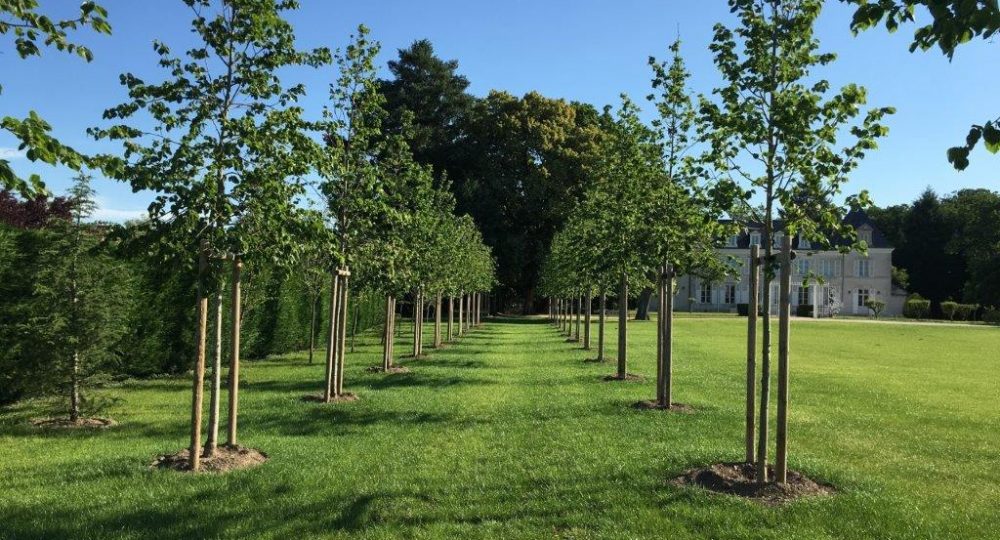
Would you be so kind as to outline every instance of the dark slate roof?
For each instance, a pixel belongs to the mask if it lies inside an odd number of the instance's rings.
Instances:
[[[872,230],[872,240],[869,244],[868,248],[893,248],[886,237],[878,228],[872,219],[862,210],[848,212],[843,222],[852,226],[857,230],[867,227]],[[737,242],[737,247],[732,249],[750,249],[750,232],[763,232],[763,223],[750,223],[740,232]],[[831,239],[832,244],[836,246],[847,245],[846,241],[835,235]],[[784,221],[777,218],[774,222],[774,228],[776,232],[784,229]],[[797,236],[792,240],[792,249],[799,249],[799,240]]]

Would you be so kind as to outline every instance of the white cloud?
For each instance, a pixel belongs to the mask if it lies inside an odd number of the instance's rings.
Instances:
[[[23,158],[25,155],[25,151],[16,148],[6,147],[0,147],[0,159],[9,160],[13,160]]]

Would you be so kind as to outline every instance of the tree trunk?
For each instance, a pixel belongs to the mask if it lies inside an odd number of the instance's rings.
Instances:
[[[597,361],[604,362],[605,340],[606,307],[606,293],[602,292],[600,296],[599,303],[598,344]]]
[[[450,342],[453,340],[454,307],[454,297],[449,295],[448,300],[448,307],[447,330],[446,328],[447,336],[447,341]]]
[[[420,320],[422,316],[422,303],[419,293],[414,293],[412,320],[413,327],[411,356],[415,358],[419,356],[419,341],[422,329],[421,321]]]
[[[338,357],[335,365],[336,369],[335,374],[335,395],[340,398],[343,394],[343,386],[344,368],[346,353],[346,321],[348,314],[349,282],[350,273],[346,266],[342,274],[342,284],[340,288],[340,303],[339,308],[340,314],[338,323],[339,331],[339,342],[337,348]]]
[[[789,396],[788,379],[789,375],[788,370],[789,341],[790,331],[790,293],[791,271],[791,236],[787,234],[782,238],[781,275],[780,279],[779,312],[778,376],[778,391],[776,429],[775,481],[784,484],[787,479],[787,432],[788,422],[787,416]]]
[[[78,349],[74,348],[72,355],[71,389],[70,398],[70,421],[75,423],[79,421],[80,417],[80,385],[79,376],[80,358]],[[74,303],[76,301],[74,292]]]
[[[313,362],[315,344],[315,331],[317,312],[319,297],[311,299],[310,306],[310,318],[309,341],[309,348],[308,363],[310,366]]]
[[[205,457],[214,457],[218,444],[221,389],[222,347],[223,308],[222,303],[222,290],[220,286],[215,297],[214,311],[215,315],[214,326],[214,342],[213,361],[211,369],[211,385],[210,404],[209,427],[207,440],[205,446]]]
[[[355,309],[352,320],[351,343],[350,349],[353,354],[355,351],[355,345],[358,332],[359,320],[361,311],[359,309]]]
[[[436,350],[442,347],[442,315],[441,311],[442,307],[442,297],[440,293],[438,293],[435,298],[435,307],[434,311],[435,315],[434,324],[434,341],[433,345]]]
[[[240,355],[241,321],[242,314],[241,309],[241,282],[242,262],[237,255],[233,262],[232,286],[231,295],[231,349],[229,375],[229,411],[227,441],[227,446],[234,448],[237,444],[237,427]]]
[[[664,280],[665,269],[661,266],[656,279],[657,293],[658,299],[656,344],[657,348],[656,353],[656,403],[658,407],[663,407],[665,400],[665,391],[664,393],[665,379],[664,348],[664,338],[665,296],[663,284]]]
[[[673,311],[673,285],[674,271],[671,264],[663,265],[660,292],[661,298],[660,302],[661,310],[658,317],[662,338],[662,386],[660,406],[668,409],[673,404],[672,393],[672,361]]]
[[[627,366],[626,362],[627,350],[627,329],[628,313],[627,308],[628,288],[627,275],[623,272],[621,278],[619,297],[618,343],[617,374],[620,379],[625,380],[627,377]]]
[[[651,298],[654,291],[651,287],[644,287],[642,290],[637,301],[637,311],[634,320],[650,320],[649,309],[649,305],[651,302]]]
[[[579,296],[574,299],[575,303],[575,331],[574,340],[577,342],[581,342],[582,338],[581,329],[582,331],[582,311],[583,297]]]
[[[769,239],[765,248],[762,290],[763,313],[762,318],[762,341],[759,408],[758,423],[757,458],[757,482],[762,483],[768,482],[767,462],[768,458],[769,420],[768,414],[770,385],[770,304],[771,297],[769,273],[770,257]],[[765,229],[765,236],[769,236],[770,232]]]
[[[193,375],[193,386],[191,428],[191,439],[189,449],[189,466],[192,471],[200,471],[201,457],[201,429],[206,353],[206,342],[208,307],[208,300],[204,290],[204,284],[208,268],[208,243],[203,240],[200,247],[199,264],[196,291],[197,306],[196,353],[196,360]]]
[[[335,375],[335,367],[337,356],[338,335],[339,304],[340,290],[339,292],[340,278],[336,270],[331,277],[330,304],[329,302],[330,312],[328,342],[326,354],[326,363],[325,380],[323,396],[323,401],[328,404],[334,395],[335,391],[334,379]]]
[[[584,338],[583,348],[586,350],[591,350],[591,335],[592,313],[592,291],[588,289],[585,302]]]
[[[754,463],[756,458],[755,445],[756,377],[756,364],[757,328],[759,308],[759,277],[760,257],[759,246],[755,245],[751,247],[751,260],[749,270],[749,287],[748,310],[746,381],[746,411],[745,450],[747,463]]]
[[[457,333],[460,338],[464,333],[464,309],[465,299],[464,294],[460,294],[458,298],[458,324]]]
[[[388,371],[392,366],[391,347],[393,339],[393,297],[387,294],[386,301],[383,343],[383,370]]]

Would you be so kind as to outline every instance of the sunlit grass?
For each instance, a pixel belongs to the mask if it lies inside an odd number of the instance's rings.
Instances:
[[[918,326],[803,321],[792,323],[790,465],[839,488],[836,496],[802,500],[779,508],[667,485],[667,480],[690,467],[741,458],[745,319],[719,317],[678,319],[676,326],[675,400],[697,407],[694,415],[632,410],[632,402],[654,397],[654,323],[630,323],[631,371],[647,376],[644,383],[600,382],[614,367],[583,361],[593,357],[540,321],[514,320],[492,322],[425,360],[403,361],[413,372],[388,376],[363,371],[381,360],[376,338],[368,338],[348,360],[346,388],[361,395],[360,402],[330,406],[299,400],[319,390],[323,365],[306,365],[304,354],[245,364],[240,442],[267,452],[271,460],[259,468],[222,475],[195,475],[148,469],[153,457],[186,446],[190,396],[188,379],[145,381],[105,391],[122,399],[109,413],[122,424],[108,431],[40,432],[25,423],[39,411],[31,402],[0,412],[0,538],[291,538],[314,537],[355,538],[546,538],[988,538],[1000,531],[1000,481],[997,474],[1000,329],[978,327]],[[611,318],[606,352],[611,359],[616,331]],[[396,352],[408,352],[403,334]]]

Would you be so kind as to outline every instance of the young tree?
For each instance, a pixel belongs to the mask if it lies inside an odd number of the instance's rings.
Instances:
[[[164,245],[173,259],[191,270],[196,258],[198,320],[192,406],[192,433],[189,453],[190,469],[199,470],[201,457],[201,425],[209,291],[217,290],[221,279],[221,260],[261,255],[261,245],[275,238],[288,239],[285,230],[295,218],[295,199],[302,187],[286,180],[306,174],[314,161],[315,145],[307,134],[301,108],[295,103],[305,92],[303,85],[285,86],[278,76],[285,68],[302,65],[319,66],[329,61],[328,50],[301,51],[295,48],[294,31],[282,14],[297,7],[295,0],[183,0],[194,14],[192,26],[201,43],[177,57],[164,42],[154,42],[154,48],[171,77],[159,83],[149,83],[130,73],[120,76],[131,100],[104,112],[105,119],[122,121],[108,128],[89,130],[96,138],[122,141],[122,157],[102,156],[99,161],[109,176],[131,183],[134,190],[147,189],[157,194],[149,209],[149,241]],[[235,446],[237,364],[231,365],[230,445]]]
[[[97,410],[86,410],[85,405],[97,405],[94,401],[86,399],[83,389],[90,377],[101,372],[101,368],[113,358],[112,345],[125,334],[129,309],[128,288],[128,274],[100,243],[106,228],[85,223],[96,207],[89,176],[81,174],[76,177],[68,197],[73,207],[71,220],[56,219],[51,224],[47,235],[50,239],[40,253],[34,295],[26,328],[43,339],[35,351],[42,363],[48,362],[54,369],[49,382],[59,394],[67,397],[69,422],[80,423],[88,419],[83,416]]]
[[[99,34],[111,34],[111,28],[107,20],[107,11],[97,3],[89,0],[81,3],[78,16],[70,19],[56,20],[38,10],[39,4],[37,0],[0,0],[0,36],[11,34],[13,38],[13,48],[21,59],[41,55],[43,47],[53,47],[58,50],[77,55],[89,62],[94,58],[89,48],[71,41],[68,33],[81,27],[88,27]],[[41,161],[50,165],[61,164],[79,172],[84,162],[83,156],[50,135],[51,126],[32,110],[24,120],[5,115],[0,121],[0,128],[10,133],[20,141],[19,150],[25,151],[26,157],[32,161]],[[16,191],[23,196],[29,197],[44,191],[44,185],[38,175],[34,174],[25,179],[16,174],[7,159],[0,157],[0,187]]]
[[[680,52],[680,39],[670,45],[671,61],[661,63],[650,57],[649,63],[653,70],[652,88],[659,93],[648,98],[655,102],[659,118],[653,122],[656,138],[663,152],[663,174],[659,182],[651,186],[649,215],[655,216],[651,221],[651,258],[659,263],[657,285],[660,303],[658,312],[657,383],[656,407],[663,409],[672,409],[673,337],[672,331],[674,282],[676,275],[697,274],[706,278],[723,274],[730,267],[717,257],[715,249],[720,241],[732,231],[719,220],[730,208],[737,195],[734,184],[726,181],[709,182],[694,152],[696,145],[704,137],[696,131],[698,119],[687,83],[689,74]]]
[[[771,324],[771,284],[776,275],[777,259],[774,248],[776,214],[781,208],[783,235],[801,235],[828,246],[831,233],[854,239],[853,231],[842,222],[847,209],[831,202],[867,151],[875,149],[877,139],[888,133],[881,120],[892,108],[873,109],[857,119],[866,100],[865,88],[851,84],[830,95],[830,83],[817,77],[813,71],[832,62],[836,55],[819,52],[813,28],[822,6],[821,0],[729,0],[730,9],[738,16],[739,26],[734,30],[718,23],[711,48],[724,83],[716,92],[718,103],[703,98],[700,109],[710,129],[715,171],[746,188],[745,195],[759,198],[762,207],[746,204],[745,214],[762,228],[763,271],[762,288],[763,318],[757,480],[767,482],[768,440],[768,406],[770,398]],[[786,476],[788,371],[786,359],[779,359],[777,447],[774,481],[785,482]],[[847,199],[847,206],[859,207],[869,204],[865,193]],[[847,132],[852,140],[843,148],[837,146]]]

